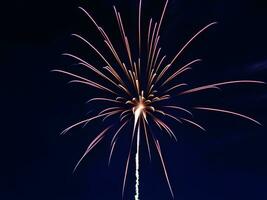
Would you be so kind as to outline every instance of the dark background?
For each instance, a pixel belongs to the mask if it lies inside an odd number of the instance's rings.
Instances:
[[[80,33],[90,40],[105,53],[103,42],[95,28],[77,7],[82,6],[90,12],[111,36],[114,41],[121,43],[111,6],[116,5],[121,12],[129,36],[132,40],[136,33],[136,18],[138,1],[106,0],[88,1],[76,0],[38,1],[24,0],[16,1],[1,1],[0,23],[1,27],[0,35],[1,97],[1,140],[0,200],[48,199],[52,200],[121,199],[121,190],[127,151],[127,142],[130,137],[126,135],[117,149],[110,167],[107,166],[108,154],[108,139],[100,144],[83,162],[76,173],[72,175],[72,169],[90,141],[97,132],[101,123],[92,124],[83,129],[79,128],[75,129],[68,136],[59,136],[60,131],[72,123],[85,118],[90,108],[84,101],[99,93],[90,88],[73,86],[65,83],[70,80],[49,71],[53,69],[72,69],[73,60],[60,55],[64,52],[73,52],[86,58],[91,62],[97,64],[99,59],[86,47],[69,35],[73,33]],[[188,97],[177,101],[194,105],[217,105],[247,114],[259,120],[265,127],[258,127],[245,120],[219,114],[207,114],[198,111],[195,115],[195,119],[210,130],[205,134],[191,127],[174,127],[179,139],[178,143],[171,142],[167,136],[161,138],[163,151],[176,199],[185,200],[201,199],[210,200],[267,199],[267,134],[267,109],[266,105],[267,95],[266,86],[241,86],[227,87],[221,92],[209,92]],[[170,0],[166,17],[163,26],[161,45],[170,59],[186,40],[200,28],[214,20],[220,23],[200,36],[185,52],[177,64],[179,65],[197,57],[203,58],[202,64],[195,66],[191,73],[183,78],[194,85],[199,85],[211,82],[246,78],[267,81],[267,5],[265,1],[255,0],[246,1],[242,0],[227,1],[211,0]],[[147,153],[142,148],[141,169],[141,199],[171,199],[159,160],[154,149],[152,163],[148,161]],[[148,15],[153,15],[158,20],[164,1],[144,0],[143,12],[146,14],[144,27],[148,20]],[[124,199],[133,199],[134,190],[134,166],[131,162],[129,177]]]

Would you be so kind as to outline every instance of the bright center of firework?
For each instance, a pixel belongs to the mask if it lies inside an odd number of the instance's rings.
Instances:
[[[145,105],[143,103],[139,103],[138,108],[141,112],[145,109]]]
[[[146,118],[145,111],[146,107],[145,98],[143,96],[143,91],[142,93],[139,97],[139,101],[136,101],[136,99],[132,99],[134,100],[132,101],[134,105],[133,109],[133,113],[134,115],[135,121],[134,125],[136,126],[136,124],[140,117],[143,116],[145,118]]]
[[[140,103],[137,103],[139,104],[135,107],[134,108],[134,112],[135,118],[139,118],[142,113],[144,112],[145,106],[141,101]]]
[[[136,126],[137,121],[141,115],[141,114],[144,115],[144,112],[145,106],[142,102],[140,103],[135,107],[134,108],[135,123]]]

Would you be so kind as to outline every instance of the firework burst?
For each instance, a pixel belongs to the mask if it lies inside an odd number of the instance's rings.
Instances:
[[[81,125],[85,126],[90,122],[101,119],[104,120],[110,117],[119,116],[118,124],[120,124],[114,132],[111,142],[111,149],[109,159],[110,162],[119,135],[127,125],[132,126],[131,140],[126,164],[122,191],[122,195],[124,192],[129,164],[131,159],[133,143],[136,142],[135,162],[136,166],[135,174],[136,178],[135,191],[136,189],[135,200],[139,199],[139,169],[140,147],[140,134],[144,135],[145,141],[150,159],[151,159],[151,141],[153,141],[160,159],[170,192],[174,196],[161,150],[160,142],[150,128],[152,124],[159,128],[160,131],[164,131],[172,138],[176,139],[176,135],[170,127],[168,121],[172,120],[181,125],[187,123],[200,129],[205,131],[204,127],[192,120],[192,110],[198,110],[228,114],[243,118],[261,126],[259,122],[252,118],[242,114],[228,110],[206,106],[196,107],[188,109],[176,104],[170,104],[169,101],[173,96],[186,95],[212,89],[220,89],[223,85],[240,84],[265,84],[261,81],[249,80],[238,80],[215,83],[194,88],[187,89],[188,83],[173,83],[185,72],[191,69],[193,65],[200,62],[200,59],[196,59],[178,68],[175,72],[170,74],[170,68],[173,68],[176,61],[184,51],[191,43],[195,39],[203,32],[218,22],[213,22],[207,25],[192,36],[184,45],[173,58],[168,61],[165,55],[162,55],[162,48],[159,46],[161,26],[164,18],[168,2],[167,0],[164,6],[159,22],[155,22],[152,18],[147,22],[148,27],[145,31],[141,30],[142,9],[142,0],[140,0],[138,16],[138,36],[137,45],[138,56],[134,59],[133,49],[127,37],[121,15],[114,6],[114,12],[127,56],[125,59],[121,57],[111,41],[107,33],[93,18],[85,9],[79,7],[89,18],[101,35],[107,48],[110,52],[116,64],[111,64],[110,56],[102,54],[96,47],[83,37],[77,34],[72,34],[91,48],[106,66],[102,68],[93,66],[85,60],[75,55],[68,53],[62,54],[72,58],[78,62],[78,64],[84,67],[104,80],[109,84],[104,84],[89,79],[81,75],[62,70],[53,70],[72,77],[71,83],[78,83],[98,89],[103,92],[103,96],[91,98],[88,102],[108,102],[111,104],[106,104],[102,110],[89,118],[80,121],[65,129],[62,134],[66,133],[71,129]],[[107,132],[114,128],[114,123],[102,130],[89,145],[87,149],[75,167],[75,171],[78,166],[86,155],[106,136]],[[181,113],[187,114],[188,118],[182,117]]]

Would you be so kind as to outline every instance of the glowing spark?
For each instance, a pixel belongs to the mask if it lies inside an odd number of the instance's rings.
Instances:
[[[105,96],[100,96],[94,97],[86,102],[91,104],[96,103],[97,112],[92,116],[84,120],[78,122],[65,129],[61,134],[65,134],[72,129],[78,126],[85,126],[90,122],[97,120],[105,120],[111,116],[119,124],[117,128],[115,123],[101,131],[89,145],[73,170],[76,170],[86,155],[114,128],[115,132],[112,138],[110,146],[110,151],[108,163],[110,164],[113,153],[121,132],[127,126],[131,126],[132,134],[124,174],[122,190],[122,195],[124,194],[127,176],[131,158],[133,142],[136,140],[135,164],[135,175],[136,179],[135,188],[135,200],[139,200],[140,171],[140,142],[141,134],[144,133],[149,158],[151,161],[151,149],[150,138],[153,141],[160,159],[165,177],[172,197],[174,197],[170,179],[167,172],[167,168],[162,155],[160,143],[155,134],[152,133],[150,127],[152,124],[160,130],[165,132],[172,138],[176,140],[176,136],[172,129],[168,120],[172,120],[179,124],[188,124],[204,131],[207,130],[193,119],[193,114],[190,108],[185,108],[175,101],[171,104],[169,103],[171,99],[178,98],[182,95],[188,95],[212,89],[219,89],[223,86],[235,84],[265,84],[264,82],[252,80],[239,80],[220,82],[197,87],[184,89],[185,86],[189,87],[190,84],[178,82],[175,83],[183,73],[192,69],[194,64],[200,62],[202,59],[196,59],[178,68],[171,74],[170,69],[175,65],[177,60],[185,50],[198,36],[209,28],[218,22],[214,22],[210,23],[193,35],[180,49],[173,58],[167,61],[167,55],[161,55],[163,50],[160,46],[160,30],[168,5],[168,0],[166,0],[161,15],[160,20],[156,21],[151,18],[147,24],[147,30],[143,30],[142,21],[142,0],[140,0],[138,12],[137,42],[138,54],[137,59],[126,33],[124,24],[120,13],[115,6],[113,7],[123,47],[127,56],[122,58],[119,51],[116,50],[107,33],[85,9],[79,7],[87,16],[94,25],[102,37],[106,47],[112,55],[113,61],[109,60],[110,56],[102,54],[98,48],[82,36],[77,34],[71,35],[83,42],[95,53],[102,63],[104,67],[94,66],[85,60],[71,53],[62,54],[71,58],[77,62],[78,66],[85,68],[96,75],[94,78],[101,78],[97,81],[68,71],[57,69],[52,71],[66,75],[73,79],[69,83],[79,83],[99,90]],[[241,113],[215,108],[199,106],[192,109],[219,113],[229,114],[246,119],[258,125],[262,125],[258,121]],[[147,31],[147,35],[142,34]]]

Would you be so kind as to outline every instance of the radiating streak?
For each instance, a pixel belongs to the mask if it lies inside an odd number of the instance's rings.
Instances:
[[[170,67],[172,65],[169,64],[167,65],[166,65],[160,73],[155,82],[158,82],[163,76]]]
[[[152,102],[157,102],[165,100],[170,99],[170,95],[165,95],[161,97],[156,97],[152,99]]]
[[[151,39],[149,48],[149,52],[147,62],[147,69],[148,75],[150,72],[150,62],[152,50],[152,46],[154,42],[154,37],[157,26],[157,21],[154,26]]]
[[[149,54],[148,61],[148,73],[150,74],[152,67],[152,65],[154,61],[154,56],[156,49],[157,46],[160,38],[160,36],[157,37],[155,34],[155,30],[157,27],[157,23],[155,23],[155,24],[152,35],[151,41]]]
[[[161,131],[162,129],[162,128],[160,124],[159,124],[157,120],[153,119],[153,120],[160,129]]]
[[[93,66],[87,62],[80,58],[72,54],[68,53],[65,53],[61,55],[68,56],[77,60],[81,62],[79,64],[84,66],[90,69],[102,77],[115,85],[117,85],[117,84],[104,74]]]
[[[140,0],[139,4],[139,8],[138,21],[138,32],[139,46],[139,58],[141,55],[141,40],[142,42],[141,37],[141,16],[142,4],[142,0]]]
[[[104,117],[102,121],[105,121],[107,118],[119,113],[120,112],[125,111],[122,109],[119,110],[111,111],[109,114]]]
[[[123,97],[116,97],[116,100],[119,100],[126,101],[127,99]]]
[[[105,101],[117,103],[124,103],[122,102],[117,100],[106,98],[93,98],[89,100],[88,99],[87,103],[94,101]]]
[[[96,22],[93,18],[94,17],[90,17],[92,16],[83,8],[81,7],[77,7],[80,9],[88,16],[97,28],[99,28],[98,24]]]
[[[106,36],[106,40],[104,41],[106,44],[110,49],[115,58],[119,64],[119,65],[122,69],[124,71],[125,75],[128,75],[127,71],[128,71],[125,65],[124,66],[118,54],[112,44],[108,37],[109,36]],[[105,32],[102,34],[106,35]]]
[[[177,142],[177,138],[171,128],[165,123],[161,120],[159,120],[159,122],[164,129],[173,137],[174,137],[174,138]]]
[[[130,76],[127,68],[125,64],[126,63],[123,63],[123,67],[124,67],[126,71],[125,74],[126,74],[128,79],[130,80]]]
[[[191,67],[187,67],[183,69],[178,72],[177,72],[174,74],[173,75],[177,76],[187,71],[193,69]],[[166,81],[162,83],[162,85],[160,87],[164,86],[166,84],[172,80],[174,79],[171,77],[169,77]]]
[[[131,83],[132,81],[133,86],[135,86],[134,83],[135,85],[135,80],[134,75],[132,70],[128,70],[129,74],[131,78]]]
[[[119,84],[118,86],[124,90],[129,96],[133,96],[132,95],[127,88],[126,89],[123,85]]]
[[[82,124],[83,124],[87,123],[86,124],[92,121],[92,120],[96,120],[95,119],[103,117],[111,113],[110,111],[110,113],[106,113],[99,115],[97,115],[93,117],[83,120],[72,125],[61,132],[61,135],[64,135],[65,134],[71,129]]]
[[[157,75],[155,72],[153,75],[153,72],[151,72],[148,80],[148,86],[150,87],[151,84],[156,77]]]
[[[69,75],[70,76],[80,79],[88,82],[92,81],[88,79],[81,76],[79,76],[75,74],[62,70],[59,70],[55,69],[57,70],[52,70],[52,72],[57,72]]]
[[[113,126],[109,126],[109,127],[103,130],[89,145],[87,149],[81,158],[76,165],[73,171],[74,172],[75,172],[77,168],[86,155],[101,141],[104,138],[104,134]]]
[[[85,42],[87,44],[97,53],[108,66],[111,70],[111,74],[122,84],[124,84],[120,77],[119,77],[117,73],[111,65],[106,59],[103,55],[103,54],[100,53],[97,48],[94,47],[91,43],[81,36],[77,34],[72,34],[72,36],[74,36]]]
[[[147,53],[149,53],[150,40],[151,30],[152,22],[153,22],[152,18],[150,18],[148,30],[147,43]]]
[[[166,115],[164,111],[156,109],[155,108],[155,112],[159,113],[165,116]]]
[[[165,13],[168,3],[168,0],[166,2],[163,10],[162,13],[159,24],[156,34],[155,38],[158,38],[159,41],[159,34],[161,26]],[[154,51],[156,50],[156,46],[155,44]],[[152,62],[150,63],[153,63],[153,56],[152,58]],[[158,40],[157,43],[159,42]]]
[[[93,66],[82,59],[72,54],[68,53],[66,53],[62,54],[62,55],[71,57],[81,62],[78,64],[85,65],[83,66],[87,67],[92,70],[99,75],[113,84],[118,87],[118,84],[113,81],[108,77],[101,72]]]
[[[136,80],[137,92],[140,93],[140,85],[138,80]]]
[[[164,161],[161,150],[160,145],[158,140],[154,139],[155,144],[159,155],[160,157],[160,158],[163,168],[165,175],[169,188],[170,191],[173,198],[174,198],[173,190],[172,189],[169,179],[168,175]]]
[[[174,138],[177,142],[177,139],[175,135],[169,126],[167,125],[161,120],[154,116],[155,115],[150,114],[153,118],[153,119],[159,127],[161,127],[168,133],[170,137],[174,137]]]
[[[182,107],[176,106],[164,106],[162,107],[169,108],[183,111],[191,115],[192,116],[193,116],[192,112],[191,112],[188,110]]]
[[[116,17],[119,27],[119,29],[121,33],[122,39],[124,43],[128,56],[131,66],[133,67],[132,59],[131,54],[129,43],[126,35],[125,32],[122,20],[119,11],[118,13],[115,6],[113,6]]]
[[[143,125],[146,141],[147,147],[150,160],[151,162],[151,153],[149,141],[148,136],[147,128],[146,124],[149,124],[144,120],[146,119],[142,118]]]
[[[114,135],[111,141],[111,145],[112,144],[117,140],[118,133],[119,134],[124,127],[130,120],[128,120],[124,122],[117,131]]]
[[[156,38],[159,34],[160,30],[163,19],[165,14],[168,3],[168,0],[166,2],[163,10],[162,13],[159,24],[156,35]]]
[[[128,104],[135,106],[135,98],[133,98],[132,100],[133,101],[129,100],[125,103]],[[133,106],[133,108],[134,108],[134,107]]]
[[[216,86],[212,85],[206,85],[208,86],[203,86],[199,87],[184,91],[178,94],[179,95],[188,94],[197,92],[209,89],[215,89],[220,90],[220,88]]]
[[[91,65],[85,64],[87,63],[79,62],[81,63],[77,63],[84,66],[90,69],[99,75],[113,84],[117,86],[117,85],[118,84],[113,81],[108,77],[101,72]]]
[[[126,46],[127,52],[130,60],[130,64],[131,64],[133,70],[133,63],[132,58],[130,45],[127,37],[125,35]]]
[[[165,116],[167,116],[175,120],[180,123],[181,123],[183,122],[176,117],[170,114],[166,113],[165,112]]]
[[[125,111],[121,113],[120,117],[123,117],[121,116],[128,112],[131,112],[130,108],[129,110],[125,110]]]
[[[108,36],[102,27],[100,27],[87,11],[81,7],[78,8],[81,9],[90,19],[94,24],[98,30],[99,31],[106,42],[105,42],[108,46],[112,52],[115,57],[117,61],[125,72],[126,74],[127,72],[127,70],[125,70],[119,57],[118,54],[115,49],[113,45]]]
[[[124,40],[124,36],[122,28],[120,22],[118,15],[118,14],[117,10],[115,6],[113,6],[113,9],[116,17],[120,32],[121,36],[123,40],[124,43],[125,41]]]
[[[137,66],[135,61],[134,63],[133,67],[134,65],[134,70],[133,74],[135,74],[135,79],[138,79],[138,73],[139,75],[138,71]]]
[[[231,81],[223,82],[202,86],[188,90],[181,92],[180,95],[183,94],[187,94],[196,92],[204,90],[213,88],[218,89],[220,88],[217,86],[220,86],[232,84],[248,83],[257,84],[266,84],[266,83],[262,81],[246,80],[238,80],[236,81]]]
[[[196,63],[201,61],[201,59],[196,59],[188,63],[179,69],[171,76],[160,86],[162,86],[169,82],[185,71],[189,69],[192,69],[188,67]]]
[[[122,118],[125,114],[128,115],[125,113],[131,112],[131,110],[126,110],[122,112],[120,116],[121,120]]]
[[[167,65],[165,67],[162,71],[160,75],[159,76],[158,80],[164,75],[162,74],[166,74],[164,73],[169,69],[179,56],[190,43],[200,34],[204,31],[211,26],[215,24],[217,24],[217,22],[213,22],[209,24],[203,28],[192,37],[181,49],[176,55],[171,62]]]
[[[149,71],[148,73],[150,73],[151,69],[156,63],[157,58],[154,60],[155,51],[156,51],[158,43],[160,38],[159,33],[161,26],[164,16],[168,3],[168,0],[167,0],[164,7],[158,26],[155,36],[154,46],[151,60],[150,62]],[[153,31],[151,43],[149,51],[148,62],[149,63],[151,48],[152,43],[153,41],[154,35],[154,31]],[[156,57],[159,57],[158,56],[158,55],[160,51],[160,49],[157,55]],[[154,28],[156,28],[156,23]]]
[[[116,141],[113,143],[112,144],[109,156],[108,165],[109,167],[113,153],[115,145],[116,145]]]
[[[152,54],[150,64],[150,68],[149,66],[150,72],[153,66],[154,60],[154,58],[159,41],[160,37],[159,35],[154,42]]]
[[[105,109],[98,113],[98,114],[102,114],[108,111],[121,109],[123,107],[112,107]]]
[[[148,94],[152,93],[153,95],[154,91],[151,90],[154,88],[154,84],[153,83],[149,89]],[[151,93],[151,91],[152,91],[152,92]]]
[[[199,128],[204,131],[206,131],[202,126],[197,123],[192,121],[188,119],[183,118],[179,118]]]
[[[138,90],[137,87],[134,75],[132,71],[130,70],[129,69],[129,74],[131,78],[131,81],[135,90],[137,91]]]
[[[52,70],[53,72],[57,72],[69,75],[70,76],[83,80],[83,81],[76,80],[72,81],[69,81],[73,83],[74,82],[80,83],[84,84],[89,85],[96,88],[107,91],[113,94],[117,95],[117,93],[108,88],[105,87],[97,83],[85,78],[74,74],[63,70]]]
[[[105,116],[104,117],[102,120],[103,121],[107,118],[116,114],[120,113],[122,110],[115,110],[117,111],[112,111],[110,112]],[[89,121],[87,122],[85,122],[83,126],[83,129],[86,125],[87,127],[87,125],[89,122]],[[103,114],[105,114],[104,112]],[[99,114],[98,113],[98,115],[99,115]]]
[[[155,112],[161,113],[162,115],[167,116],[179,122],[180,123],[182,123],[182,121],[178,119],[178,118],[171,114],[167,113],[164,111],[159,110],[155,110]]]
[[[118,94],[109,89],[95,82],[91,81],[90,82],[77,80],[71,80],[73,81],[69,81],[69,83],[78,83],[91,86],[102,90],[108,91],[114,94]]]
[[[156,77],[157,74],[155,72],[150,79],[148,83],[148,86],[150,86],[152,82],[153,82]]]
[[[217,22],[213,22],[207,25],[199,31],[186,43],[176,55],[170,63],[171,66],[176,60],[179,56],[192,41],[199,35],[204,31],[213,25],[217,24]]]
[[[114,48],[115,47],[112,47],[105,39],[104,43],[105,42],[108,47],[109,47],[115,58],[121,67],[125,74],[126,76],[128,72],[128,71],[125,65],[123,65],[123,64]]]
[[[214,84],[212,85],[218,86],[230,84],[243,83],[249,83],[262,84],[266,84],[266,83],[262,81],[248,80],[239,80],[235,81],[231,81],[223,82]]]
[[[108,165],[110,165],[110,163],[114,149],[115,145],[116,145],[117,137],[120,132],[123,128],[129,121],[128,119],[127,121],[123,123],[114,135],[111,141],[111,147],[112,145],[109,157],[109,160]]]
[[[155,110],[153,106],[148,106],[147,105],[146,110],[150,110],[154,112]]]
[[[159,48],[156,55],[154,62],[152,65],[152,69],[154,69],[155,71],[156,72],[155,67],[158,61],[159,55],[161,51],[161,48]]]
[[[126,85],[125,84],[117,73],[112,67],[108,66],[102,68],[106,70],[113,75],[122,85]]]
[[[141,60],[142,59],[138,58],[138,65],[139,73],[139,77],[140,79],[141,69]]]
[[[150,74],[149,74],[147,83],[149,86],[153,75],[153,73],[154,69],[152,69]]]
[[[189,85],[185,83],[181,83],[181,84],[176,85],[166,90],[165,93],[167,93],[175,89],[179,88],[183,86],[187,86]]]
[[[144,104],[145,103],[146,104],[150,104],[151,102],[151,100],[145,100]]]
[[[235,112],[227,110],[214,108],[206,107],[194,107],[194,109],[202,110],[211,111],[224,113],[233,115],[238,116],[242,118],[244,118],[253,122],[257,124],[262,126],[262,124],[254,119],[245,115]]]
[[[129,115],[131,114],[129,113],[121,117],[120,121],[121,121]]]
[[[166,57],[166,56],[167,55],[163,56],[161,60],[157,66],[155,72],[156,73],[157,73],[163,62]]]
[[[151,94],[147,97],[150,98],[151,98],[155,96],[154,94]],[[151,101],[150,100],[150,102],[151,102]]]

